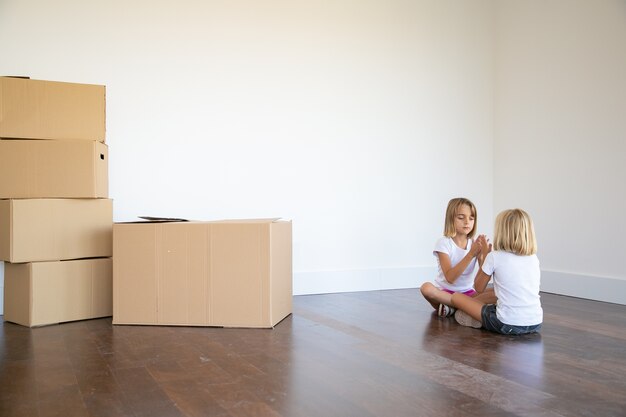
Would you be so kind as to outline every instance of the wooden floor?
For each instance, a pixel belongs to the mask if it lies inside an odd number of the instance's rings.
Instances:
[[[457,325],[453,319],[438,319],[414,289],[398,290],[294,297],[294,313],[272,330],[172,327],[112,326],[110,318],[30,329],[9,323],[0,324],[0,417],[13,416],[317,416],[386,416],[626,416],[626,307],[548,294],[541,295],[546,317],[542,334],[518,337],[501,336]]]

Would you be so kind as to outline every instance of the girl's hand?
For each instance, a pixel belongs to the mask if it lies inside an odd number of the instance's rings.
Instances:
[[[482,235],[484,236],[484,243],[482,244],[481,251],[481,255],[483,258],[487,256],[492,250],[492,245],[486,237],[486,236]]]
[[[485,259],[488,254],[492,249],[492,245],[489,241],[486,235],[480,235],[477,239],[481,248],[480,252],[477,256],[478,261],[480,266],[482,267],[482,265]]]
[[[470,253],[475,257],[480,255],[483,250],[483,241],[485,240],[480,238],[485,236],[481,235],[473,242],[473,243],[470,249]]]

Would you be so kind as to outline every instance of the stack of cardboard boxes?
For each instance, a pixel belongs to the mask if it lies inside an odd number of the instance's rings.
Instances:
[[[5,262],[4,320],[27,326],[36,326],[113,315],[113,324],[130,324],[253,327],[272,327],[292,312],[292,222],[271,219],[189,222],[155,221],[113,224],[112,202],[108,197],[108,155],[105,140],[105,86],[100,86],[0,77],[0,260]]]
[[[0,260],[5,261],[4,306],[4,319],[24,326],[36,326],[112,315],[112,202],[108,197],[108,149],[105,143],[105,86],[43,81],[0,76]]]

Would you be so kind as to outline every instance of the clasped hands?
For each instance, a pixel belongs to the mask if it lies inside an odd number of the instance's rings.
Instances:
[[[472,254],[477,257],[481,265],[487,255],[492,249],[492,245],[486,235],[482,234],[477,237],[472,245],[471,250]]]

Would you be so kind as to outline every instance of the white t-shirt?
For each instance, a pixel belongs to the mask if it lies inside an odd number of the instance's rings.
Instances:
[[[492,251],[487,256],[482,266],[483,272],[489,275],[493,275],[494,290],[497,297],[497,304],[496,313],[499,320],[505,324],[521,326],[528,326],[540,324],[543,320],[543,311],[541,306],[539,293],[540,285],[540,270],[539,261],[536,255],[522,256],[504,251]]]
[[[438,271],[438,275],[435,281],[437,286],[456,292],[464,292],[473,289],[474,281],[474,272],[477,258],[473,258],[469,265],[457,279],[454,283],[450,283],[446,280],[440,264],[437,252],[444,253],[448,255],[450,259],[452,268],[456,265],[466,256],[470,249],[473,242],[473,239],[468,239],[467,247],[463,249],[457,246],[451,237],[441,237],[436,243],[433,253],[437,259]]]

